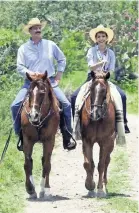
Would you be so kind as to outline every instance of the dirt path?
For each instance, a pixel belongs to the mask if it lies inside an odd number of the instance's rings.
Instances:
[[[56,212],[61,213],[105,213],[101,210],[101,206],[106,204],[101,199],[101,202],[91,198],[86,197],[87,191],[84,186],[85,176],[85,172],[83,168],[83,157],[82,152],[81,141],[79,141],[77,149],[73,151],[67,152],[62,149],[60,140],[57,140],[58,146],[54,151],[52,159],[52,170],[51,174],[50,179],[52,198],[50,201],[41,201],[38,199],[35,201],[27,201],[26,206],[24,213],[43,213],[47,212],[54,213]],[[137,125],[138,119],[137,121],[137,116],[129,116],[130,127],[132,134],[128,134],[127,141],[127,151],[128,149],[130,163],[129,170],[133,188],[131,194],[136,200],[137,196],[137,188],[139,181],[139,177],[136,176],[139,159],[138,161],[139,156],[137,150],[138,150],[137,146],[138,142]],[[97,145],[95,145],[95,164],[99,163],[98,162],[98,156],[97,154],[99,150]],[[95,171],[95,180],[97,177],[97,171]],[[37,192],[39,192],[40,187],[37,187]]]
[[[129,125],[131,132],[131,133],[127,135],[127,148],[129,159],[129,174],[131,182],[132,189],[131,194],[132,198],[136,200],[139,200],[139,130],[138,132],[139,124],[139,117],[136,115],[129,115],[128,117],[129,121]]]

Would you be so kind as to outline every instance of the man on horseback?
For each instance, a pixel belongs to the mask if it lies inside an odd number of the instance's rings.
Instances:
[[[20,109],[23,101],[27,93],[27,91],[30,85],[30,81],[26,78],[26,73],[28,73],[32,79],[33,78],[41,73],[45,73],[47,71],[50,82],[53,88],[54,93],[61,104],[63,109],[60,126],[63,139],[63,143],[64,149],[72,150],[76,147],[75,141],[71,141],[72,132],[71,121],[71,105],[67,98],[58,85],[66,66],[66,59],[63,53],[57,45],[53,41],[42,39],[41,31],[45,26],[47,22],[42,22],[37,18],[32,18],[28,23],[28,24],[24,26],[24,32],[31,35],[31,37],[26,43],[22,44],[18,50],[17,59],[17,70],[25,80],[25,82],[23,86],[17,95],[11,106],[12,113],[14,124],[14,129],[16,134],[19,135],[20,140],[22,140],[21,122],[20,113]],[[57,72],[55,76],[54,59],[57,61]]]
[[[101,25],[98,26],[98,27],[91,30],[90,32],[90,36],[92,40],[96,45],[88,50],[87,56],[88,68],[89,66],[88,76],[86,80],[86,82],[90,81],[91,79],[91,71],[104,70],[102,71],[109,72],[107,71],[111,72],[115,70],[115,55],[113,51],[109,48],[108,49],[107,44],[111,42],[114,36],[114,33],[112,29],[106,28]],[[123,90],[121,90],[117,85],[116,87],[121,97],[123,106],[123,110],[125,129],[125,133],[130,133],[130,131],[127,125],[126,110],[126,96]],[[72,94],[71,101],[73,116],[74,118],[75,110],[75,104],[76,98],[80,90],[80,88],[79,88]]]

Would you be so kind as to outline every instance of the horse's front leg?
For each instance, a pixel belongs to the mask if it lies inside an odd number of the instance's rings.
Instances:
[[[104,197],[106,197],[106,183],[104,183],[108,180],[106,179],[107,177],[107,167],[106,169],[107,165],[108,162],[109,163],[109,158],[108,159],[107,158],[108,154],[108,150],[107,146],[106,149],[104,146],[100,146],[100,150],[99,161],[98,166],[99,178],[97,188],[97,196],[101,198]],[[106,159],[108,160],[108,161],[107,163],[106,164]],[[104,179],[105,177],[105,181]]]
[[[35,190],[35,186],[32,174],[33,164],[32,156],[32,152],[34,144],[35,143],[33,143],[26,138],[25,140],[24,138],[23,150],[25,158],[24,168],[26,176],[26,182],[25,184],[27,193],[31,196],[28,198],[37,198],[37,194]]]
[[[110,161],[110,155],[113,150],[114,146],[114,141],[113,141],[110,146],[108,150],[105,162],[105,167],[103,181],[105,185],[105,189],[107,184],[107,172]],[[108,189],[106,189],[106,190],[107,190]]]
[[[86,171],[87,175],[86,179],[85,184],[86,189],[92,192],[92,196],[94,194],[93,191],[95,188],[95,182],[93,180],[94,169],[95,167],[92,155],[92,150],[93,144],[92,146],[91,141],[87,141],[86,139],[83,139],[83,146],[84,162],[84,167]]]
[[[54,145],[55,139],[55,137],[49,137],[48,139],[43,142],[43,149],[42,166],[43,168],[42,172],[41,189],[40,194],[40,198],[44,197],[47,198],[51,195],[50,192],[49,176],[51,169],[51,157]]]

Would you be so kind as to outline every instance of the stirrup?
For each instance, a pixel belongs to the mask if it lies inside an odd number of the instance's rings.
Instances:
[[[75,149],[76,147],[76,143],[74,142],[69,142],[65,147],[64,145],[64,149],[66,149],[70,151],[71,150]]]
[[[23,139],[22,132],[20,132],[19,137],[17,144],[17,148],[19,151],[23,151]]]

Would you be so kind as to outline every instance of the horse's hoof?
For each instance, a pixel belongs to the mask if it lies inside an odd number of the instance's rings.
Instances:
[[[34,193],[29,195],[29,199],[37,199],[37,193],[35,191]]]
[[[101,189],[98,189],[97,192],[97,197],[100,198],[105,198],[107,195],[107,193]]]
[[[85,182],[85,186],[87,190],[92,191],[95,189],[95,182],[88,178],[87,178]]]
[[[39,194],[39,198],[42,199],[40,198],[44,198],[44,191],[41,191]]]
[[[47,200],[51,200],[52,198],[51,191],[50,193],[50,188],[44,188],[44,199]]]
[[[88,197],[92,198],[96,197],[96,192],[94,191],[89,191],[88,193]]]

